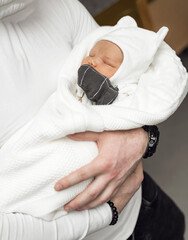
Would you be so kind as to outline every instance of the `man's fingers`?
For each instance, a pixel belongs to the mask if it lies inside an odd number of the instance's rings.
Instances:
[[[118,192],[118,188],[115,188],[115,184],[113,188],[113,186],[111,183],[98,197],[86,205],[85,205],[77,210],[80,210],[91,209],[96,207],[104,203],[105,203],[111,199],[112,199],[114,195]]]
[[[55,190],[59,191],[65,189],[81,182],[93,177],[96,177],[101,171],[101,166],[100,161],[98,161],[96,160],[100,157],[98,155],[92,162],[71,173],[67,176],[58,181],[55,185]]]
[[[64,207],[67,212],[70,209],[74,210],[79,209],[87,205],[95,199],[100,193],[104,191],[109,182],[109,180],[108,176],[106,176],[102,175],[95,178],[94,181],[89,184],[86,189],[72,200],[67,204]]]
[[[142,163],[140,162],[134,172],[127,177],[123,182],[123,184],[119,187],[117,187],[117,182],[113,181],[111,181],[109,185],[105,188],[106,189],[92,201],[86,205],[78,209],[78,210],[82,210],[94,208],[110,200],[114,201],[118,207],[120,213],[122,209],[128,202],[134,194],[135,192],[140,186],[142,179],[143,168],[142,167]]]
[[[100,133],[88,131],[87,132],[77,133],[69,135],[67,136],[73,140],[80,141],[92,141],[96,142],[99,138]]]

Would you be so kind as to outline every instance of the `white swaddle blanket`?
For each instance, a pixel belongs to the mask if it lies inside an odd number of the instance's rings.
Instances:
[[[65,136],[78,132],[83,132],[88,130],[98,132],[106,130],[115,130],[136,128],[146,124],[149,125],[156,124],[166,119],[175,111],[182,101],[186,94],[187,73],[182,66],[182,70],[181,81],[171,80],[168,76],[165,82],[155,81],[155,77],[152,74],[152,68],[158,68],[155,62],[163,40],[167,32],[166,28],[161,29],[157,34],[137,27],[135,21],[129,17],[125,17],[114,27],[101,27],[90,34],[87,38],[74,48],[60,74],[57,91],[48,99],[35,118],[14,134],[3,146],[0,150],[0,190],[1,194],[0,203],[0,211],[8,213],[11,212],[20,212],[50,220],[66,213],[63,209],[63,205],[68,202],[84,189],[92,180],[85,181],[61,192],[55,192],[54,187],[56,181],[91,161],[98,153],[97,145],[93,142],[78,142],[72,140]],[[125,70],[120,68],[117,72],[111,79],[112,83],[119,86],[120,91],[119,96],[115,102],[111,105],[100,106],[92,105],[86,100],[82,103],[78,101],[75,95],[77,87],[77,71],[84,56],[86,56],[97,40],[103,39],[106,34],[111,34],[116,28],[120,28],[127,33],[127,54],[124,58],[126,68],[122,80],[119,73]],[[161,64],[164,64],[165,60],[163,58]],[[141,45],[137,45],[140,41]]]

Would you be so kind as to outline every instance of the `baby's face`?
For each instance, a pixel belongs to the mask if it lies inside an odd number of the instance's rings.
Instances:
[[[115,44],[109,41],[103,40],[100,41],[96,43],[96,44],[91,50],[88,56],[83,59],[82,64],[88,64],[95,68],[98,72],[102,74],[108,78],[110,78],[113,76],[120,66],[123,60],[123,54],[120,48]]]

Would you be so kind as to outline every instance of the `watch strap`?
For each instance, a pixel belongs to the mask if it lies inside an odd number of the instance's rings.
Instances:
[[[146,125],[142,127],[148,134],[149,139],[147,148],[145,154],[143,156],[144,159],[152,156],[156,151],[156,150],[159,140],[160,133],[157,126],[154,125],[150,126]]]

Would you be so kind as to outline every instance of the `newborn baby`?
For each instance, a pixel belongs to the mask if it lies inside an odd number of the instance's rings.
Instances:
[[[98,105],[107,105],[112,103],[116,98],[118,94],[119,89],[117,87],[113,87],[109,79],[114,75],[119,68],[123,61],[123,53],[119,47],[114,43],[106,40],[102,40],[97,42],[90,52],[88,56],[83,59],[82,64],[78,71],[78,84],[85,92],[87,96],[90,100]]]
[[[119,25],[119,29],[117,26],[113,27],[110,32],[108,32],[94,41],[91,41],[91,46],[88,46],[89,52],[84,54],[80,65],[78,71],[78,84],[82,89],[77,87],[76,91],[76,95],[79,100],[83,102],[84,94],[85,93],[91,104],[98,105],[108,105],[114,102],[120,92],[120,99],[130,95],[136,90],[140,77],[148,68],[152,62],[153,59],[158,48],[164,39],[168,31],[168,29],[164,27],[160,29],[157,33],[139,28],[135,28],[134,22],[130,23],[133,25],[129,29],[121,28],[121,25],[126,18],[122,18],[118,23]],[[85,103],[87,102],[85,96]]]
[[[58,180],[93,160],[98,154],[98,149],[95,142],[72,141],[67,135],[80,132],[88,131],[101,132],[105,130],[114,130],[129,129],[156,124],[165,120],[175,111],[183,99],[176,103],[177,96],[181,96],[183,84],[178,88],[172,87],[172,80],[168,78],[161,82],[159,77],[155,79],[151,73],[154,67],[160,73],[160,63],[154,64],[153,60],[167,33],[167,28],[162,28],[156,33],[136,27],[136,23],[130,16],[120,20],[115,27],[102,27],[97,29],[76,46],[72,51],[60,74],[57,89],[48,99],[35,117],[12,136],[2,147],[0,153],[1,164],[0,171],[0,189],[2,194],[0,200],[0,212],[15,212],[27,213],[33,216],[49,220],[55,219],[68,213],[62,207],[86,188],[92,179],[82,182],[60,192],[54,191],[54,185]],[[135,200],[131,199],[126,212],[135,211]],[[140,188],[135,195],[135,199],[140,199]],[[82,97],[82,103],[77,100]],[[84,88],[84,92],[77,84]]]

